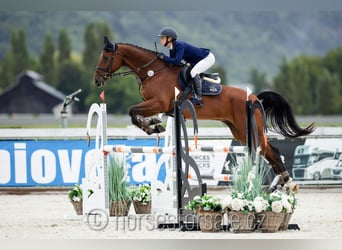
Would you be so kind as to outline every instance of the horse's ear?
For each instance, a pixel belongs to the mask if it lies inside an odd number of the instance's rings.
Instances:
[[[103,49],[107,51],[115,51],[116,47],[116,45],[111,42],[106,35],[105,37],[104,35],[104,47]]]

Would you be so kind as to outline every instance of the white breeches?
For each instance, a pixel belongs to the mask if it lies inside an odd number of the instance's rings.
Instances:
[[[193,78],[198,74],[202,73],[209,69],[213,64],[214,66],[215,60],[215,56],[210,52],[207,57],[206,57],[200,61],[194,66],[190,72],[192,78]]]

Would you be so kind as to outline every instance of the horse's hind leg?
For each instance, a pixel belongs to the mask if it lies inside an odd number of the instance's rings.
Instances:
[[[273,146],[269,143],[267,143],[264,148],[263,152],[266,158],[272,166],[273,169],[276,175],[280,175],[279,184],[283,184],[282,185],[288,181],[289,179],[289,174],[285,167],[285,166],[281,158],[279,150]]]

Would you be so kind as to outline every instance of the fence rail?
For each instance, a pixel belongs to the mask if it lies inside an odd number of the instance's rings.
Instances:
[[[34,140],[55,139],[59,139],[63,138],[68,139],[77,139],[82,140],[87,138],[86,132],[86,128],[71,128],[49,129],[40,128],[24,129],[15,128],[17,129],[0,128],[0,140]],[[146,135],[145,133],[136,127],[131,126],[127,128],[108,128],[107,133],[108,139],[150,139],[156,137]],[[227,128],[204,128],[199,127],[199,138],[204,139],[232,139],[233,137],[229,129]],[[342,127],[318,127],[312,134],[305,137],[306,138],[342,138]],[[269,131],[268,138],[283,139],[283,136],[270,132]],[[189,127],[188,130],[189,134],[191,136],[193,128]]]

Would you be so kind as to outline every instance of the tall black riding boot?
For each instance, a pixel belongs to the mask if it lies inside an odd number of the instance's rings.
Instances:
[[[203,106],[202,91],[202,82],[200,77],[198,73],[194,78],[195,90],[196,90],[197,98],[197,102],[195,104],[196,106],[201,107]]]

